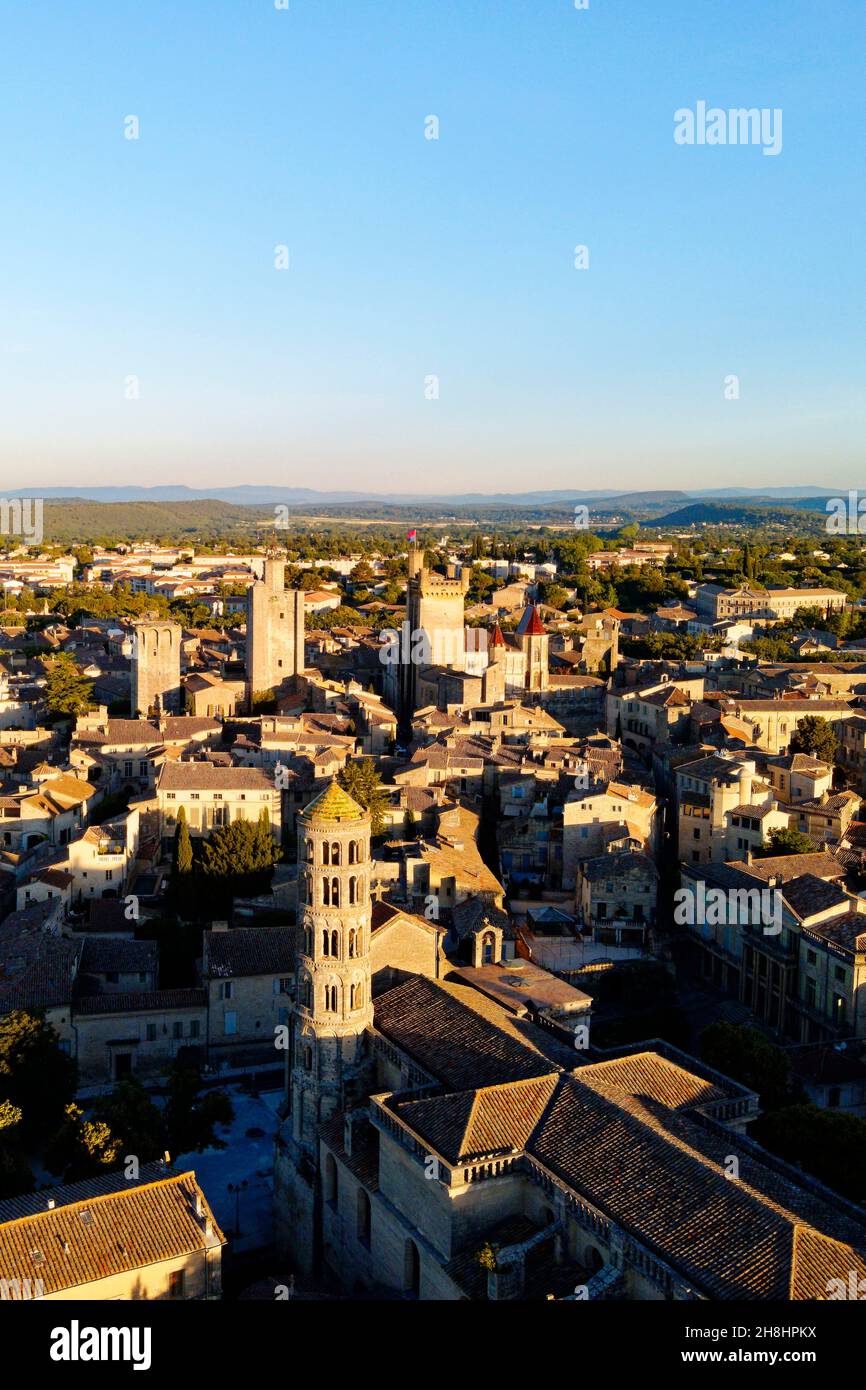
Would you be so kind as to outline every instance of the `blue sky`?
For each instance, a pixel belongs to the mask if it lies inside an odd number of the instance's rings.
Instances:
[[[821,484],[856,487],[864,423],[864,54],[866,9],[860,1],[764,0],[595,0],[582,12],[569,0],[296,0],[283,12],[268,0],[60,0],[5,7],[0,48],[0,121],[5,215],[0,220],[0,394],[3,486],[236,482],[410,490]],[[674,112],[703,100],[713,107],[782,108],[784,148],[775,158],[752,146],[680,147],[673,142]],[[589,246],[589,270],[573,269],[574,245]],[[274,270],[274,246],[289,246],[290,270]],[[739,376],[740,399],[725,400],[725,377]],[[124,139],[126,116],[140,118],[140,139]],[[439,117],[440,139],[424,140],[427,116]],[[425,398],[425,377],[439,377],[439,399]],[[126,399],[128,377],[138,378],[139,399]]]

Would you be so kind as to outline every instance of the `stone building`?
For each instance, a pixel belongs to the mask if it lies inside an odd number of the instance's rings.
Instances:
[[[639,852],[619,851],[584,861],[579,865],[576,901],[584,926],[592,931],[593,940],[605,944],[644,947],[656,918],[658,873],[652,860],[645,854]]]
[[[247,595],[247,695],[251,703],[255,695],[269,691],[279,691],[286,681],[293,679],[304,669],[305,596],[303,591],[285,589],[285,561],[269,558],[264,561],[263,579],[250,585]]]
[[[791,620],[799,609],[808,608],[819,609],[824,617],[833,612],[842,612],[847,600],[844,592],[825,587],[759,589],[746,584],[734,589],[726,589],[714,584],[707,583],[697,586],[696,603],[699,616],[712,624],[726,618],[755,617],[773,621]]]
[[[656,798],[641,787],[611,781],[608,785],[570,792],[563,807],[562,850],[562,888],[574,888],[579,862],[606,853],[614,838],[610,832],[617,827],[624,827],[631,846],[637,850],[645,850],[652,855],[656,853],[660,831],[660,820]]]
[[[278,1138],[276,1199],[282,1239],[294,1256],[347,1292],[369,1297],[457,1301],[642,1299],[646,1300],[801,1300],[827,1297],[828,1279],[866,1274],[866,1213],[779,1161],[746,1138],[746,1127],[758,1113],[757,1095],[668,1046],[575,1066],[575,1053],[554,1035],[471,987],[415,977],[377,997],[369,1039],[375,1087],[365,1105],[337,1111],[319,1125],[308,1169],[314,1217],[301,1232],[291,1203],[293,1151],[284,1133]],[[732,1153],[749,1166],[749,1186],[727,1180],[724,1163]],[[707,1238],[706,1212],[711,1209],[725,1228],[725,1242]],[[755,1259],[756,1240],[766,1257]]]
[[[276,788],[274,778],[261,768],[253,767],[218,766],[208,762],[165,763],[160,772],[156,788],[161,838],[167,838],[175,833],[179,808],[183,804],[190,834],[194,837],[206,835],[237,820],[258,821],[263,810],[267,811],[272,832],[278,841],[281,834],[281,792]]]
[[[274,1057],[275,1029],[287,1023],[290,998],[294,985],[294,932],[291,928],[272,927],[228,928],[228,923],[217,923],[203,936],[202,981],[208,993],[208,1058],[211,1066],[240,1066]]]
[[[180,669],[182,628],[170,621],[148,620],[134,623],[133,630],[131,708],[134,716],[146,717],[166,713],[179,714],[181,710],[181,688]]]

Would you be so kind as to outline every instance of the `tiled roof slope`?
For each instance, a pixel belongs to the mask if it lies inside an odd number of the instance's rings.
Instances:
[[[435,1145],[438,1152],[450,1163],[469,1162],[485,1156],[522,1150],[541,1117],[557,1083],[558,1072],[547,1076],[458,1094],[404,1102],[398,1105],[397,1110],[401,1119]]]
[[[415,976],[378,997],[375,1003],[374,1027],[430,1074],[455,1091],[479,1085],[491,1085],[543,1076],[574,1058],[554,1037],[515,1017],[474,990]]]
[[[15,1282],[41,1280],[47,1296],[226,1243],[191,1171],[150,1183],[88,1198],[0,1224],[0,1279],[8,1281],[14,1299]],[[196,1196],[202,1204],[202,1217],[195,1215]],[[206,1234],[205,1223],[211,1223],[211,1235]]]
[[[205,976],[225,978],[237,976],[251,976],[261,974],[291,974],[295,968],[294,928],[252,927],[205,933],[203,966]]]
[[[847,1248],[836,1275],[853,1268],[866,1274],[866,1230],[805,1187],[800,1188],[764,1163],[742,1144],[739,1181],[727,1177],[727,1160],[739,1148],[736,1135],[713,1130],[646,1097],[621,1097],[614,1102],[583,1087],[577,1078],[563,1077],[548,1111],[528,1144],[528,1151],[571,1187],[580,1192],[684,1273],[713,1298],[787,1300],[793,1287],[798,1298],[826,1298],[822,1270],[832,1262],[826,1245],[835,1240]],[[797,1230],[809,1226],[814,1234],[795,1257]]]

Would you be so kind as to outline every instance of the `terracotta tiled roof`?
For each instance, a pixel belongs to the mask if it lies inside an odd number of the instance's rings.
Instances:
[[[87,937],[83,941],[83,950],[81,962],[81,970],[91,974],[114,973],[144,973],[157,971],[159,963],[159,950],[157,942],[128,940],[123,938]]]
[[[643,1097],[620,1097],[615,1103],[581,1085],[578,1077],[563,1077],[541,1125],[529,1143],[529,1152],[559,1177],[678,1268],[713,1298],[783,1300],[790,1298],[826,1298],[828,1277],[846,1277],[850,1268],[865,1273],[866,1228],[770,1164],[726,1130],[707,1128],[704,1123]],[[729,1181],[726,1165],[730,1155],[740,1153],[740,1181]],[[798,1231],[810,1227],[809,1239],[798,1249]]]
[[[84,996],[75,1002],[76,1017],[139,1012],[170,1012],[177,1009],[205,1008],[207,1004],[207,993],[204,989],[186,988],[164,990],[133,992],[121,992]]]
[[[415,1061],[422,1068],[455,1091],[477,1084],[491,1085],[550,1074],[552,1056],[562,1056],[566,1051],[553,1036],[512,1016],[474,990],[416,976],[377,997],[374,1008],[374,1027]]]
[[[41,1279],[45,1295],[57,1294],[226,1243],[196,1180],[193,1171],[145,1184],[100,1194],[0,1223],[0,1280],[8,1281],[13,1300],[18,1285]],[[196,1216],[196,1199],[201,1203],[202,1216]]]
[[[287,927],[252,927],[204,933],[203,970],[206,976],[221,978],[265,974],[290,975],[295,969],[295,929]]]
[[[539,616],[536,604],[531,604],[525,609],[517,628],[517,636],[544,636],[546,632]]]
[[[658,1053],[646,1051],[583,1066],[579,1069],[578,1076],[581,1083],[612,1100],[628,1096],[648,1096],[673,1110],[689,1109],[715,1101],[745,1095],[745,1089],[736,1083],[727,1081],[720,1077],[711,1082],[697,1075]]]
[[[546,1076],[445,1096],[395,1103],[393,1108],[403,1122],[423,1137],[450,1163],[462,1163],[495,1154],[501,1155],[524,1149],[556,1087],[558,1072]]]
[[[159,773],[158,786],[159,791],[218,790],[233,790],[274,791],[274,782],[263,769],[217,766],[209,761],[165,763]]]
[[[833,855],[824,851],[811,854],[776,856],[755,859],[748,865],[743,861],[732,861],[729,867],[744,871],[753,876],[766,880],[780,877],[785,881],[808,874],[824,879],[840,879],[845,876],[846,870]]]

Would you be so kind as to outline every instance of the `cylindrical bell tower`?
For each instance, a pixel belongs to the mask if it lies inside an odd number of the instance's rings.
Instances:
[[[366,1057],[366,1032],[373,1019],[370,959],[370,814],[334,782],[298,815],[298,909],[295,1022],[291,1078],[292,1138],[315,1157],[317,1124],[348,1105],[362,1093],[361,1081]]]

